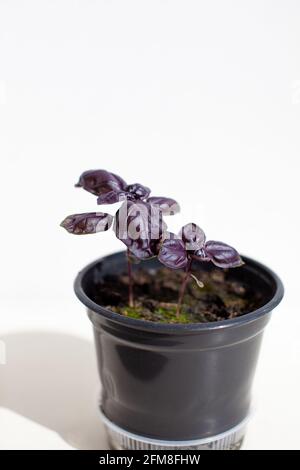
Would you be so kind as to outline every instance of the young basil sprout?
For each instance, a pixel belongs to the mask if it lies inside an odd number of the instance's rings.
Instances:
[[[108,230],[112,225],[117,238],[123,242],[127,249],[129,288],[129,305],[133,307],[133,284],[131,264],[139,260],[144,260],[157,256],[163,236],[167,227],[163,219],[163,215],[173,215],[180,210],[178,203],[173,198],[159,197],[149,197],[151,190],[140,183],[128,184],[119,176],[105,170],[90,170],[83,173],[75,187],[81,187],[97,197],[97,204],[112,204],[124,201],[114,216],[106,213],[95,213],[73,214],[65,218],[61,225],[70,233],[78,235],[90,234]]]
[[[190,277],[196,278],[191,274],[192,261],[196,259],[205,262],[210,262],[221,268],[231,268],[240,266],[244,263],[236,250],[223,242],[211,241],[206,241],[205,233],[197,224],[189,223],[182,227],[178,235],[167,231],[167,225],[162,217],[175,214],[180,210],[179,204],[172,198],[150,196],[150,189],[138,183],[128,184],[119,176],[105,170],[90,170],[83,173],[75,187],[81,187],[97,197],[97,204],[112,204],[122,201],[121,205],[114,216],[107,213],[97,212],[68,215],[60,225],[70,233],[77,235],[91,234],[106,231],[112,226],[116,237],[125,244],[127,251],[129,290],[129,306],[134,306],[133,292],[132,263],[150,258],[157,257],[161,263],[171,269],[184,269],[186,273],[180,289],[177,308],[177,315],[179,315],[187,283]],[[198,286],[202,285],[201,281],[196,279]]]
[[[238,252],[232,247],[222,242],[214,241],[206,241],[206,237],[204,231],[194,223],[190,223],[182,227],[177,237],[173,232],[162,242],[158,256],[160,262],[169,268],[174,269],[185,269],[186,274],[180,289],[177,307],[177,316],[179,316],[182,303],[188,280],[191,276],[192,261],[195,259],[205,262],[211,262],[215,265],[221,268],[231,268],[240,266],[244,264]]]

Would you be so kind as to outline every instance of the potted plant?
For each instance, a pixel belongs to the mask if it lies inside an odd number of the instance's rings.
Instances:
[[[122,203],[114,215],[98,212],[69,215],[61,224],[68,232],[78,235],[91,234],[107,230],[113,226],[114,234],[125,244],[126,250],[97,260],[83,269],[75,279],[75,293],[86,307],[94,328],[95,342],[102,387],[100,413],[107,429],[111,448],[123,449],[239,449],[242,443],[250,408],[251,388],[264,328],[269,320],[272,311],[283,298],[283,285],[275,273],[265,266],[247,257],[242,258],[234,248],[221,242],[207,241],[203,230],[193,222],[180,229],[177,235],[167,230],[166,216],[176,214],[180,207],[174,199],[150,196],[150,189],[140,184],[127,184],[121,177],[103,170],[91,170],[82,174],[77,185],[97,196],[98,204]]]

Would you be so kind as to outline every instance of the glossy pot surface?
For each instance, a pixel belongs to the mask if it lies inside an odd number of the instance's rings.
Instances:
[[[283,296],[283,286],[276,274],[256,261],[243,256],[246,265],[229,271],[231,277],[250,284],[264,295],[265,303],[255,311],[234,319],[210,323],[180,325],[162,324],[128,318],[112,312],[94,302],[94,293],[98,282],[104,275],[120,273],[126,270],[126,252],[120,252],[92,263],[79,273],[75,282],[75,293],[88,309],[89,316],[93,324],[98,363],[102,386],[101,410],[107,419],[129,432],[151,438],[180,441],[206,438],[226,432],[243,421],[249,413],[252,383],[264,329],[272,312]],[[156,269],[161,265],[154,259],[143,263],[143,269]],[[199,269],[210,269],[209,265],[199,262]]]

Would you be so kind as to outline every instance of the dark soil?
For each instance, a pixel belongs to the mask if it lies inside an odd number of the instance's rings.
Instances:
[[[231,279],[226,270],[216,269],[209,272],[192,271],[196,277],[203,282],[204,287],[199,287],[193,278],[189,280],[181,309],[180,316],[176,316],[178,293],[184,277],[184,272],[168,270],[164,267],[157,270],[140,270],[134,273],[134,307],[128,307],[128,277],[126,273],[118,276],[107,276],[96,286],[94,294],[94,301],[103,306],[117,313],[133,318],[164,323],[188,323],[211,322],[234,318],[245,314],[259,307],[262,301],[258,292],[253,292],[250,286]]]

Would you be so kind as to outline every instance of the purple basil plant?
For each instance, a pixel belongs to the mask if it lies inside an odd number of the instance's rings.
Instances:
[[[129,305],[134,306],[133,290],[132,263],[156,257],[162,264],[171,269],[185,269],[185,276],[180,289],[177,307],[177,315],[179,315],[188,280],[191,276],[200,287],[204,285],[191,272],[193,260],[212,263],[221,268],[231,268],[240,266],[244,263],[236,250],[223,242],[207,241],[203,230],[193,222],[183,226],[178,235],[167,231],[167,227],[163,216],[176,214],[180,209],[178,204],[173,198],[159,197],[150,197],[150,189],[138,183],[128,184],[119,176],[104,170],[91,170],[83,173],[75,187],[81,187],[96,196],[98,204],[113,204],[119,202],[123,202],[114,216],[103,212],[96,212],[71,215],[65,218],[61,224],[68,232],[77,235],[91,234],[108,230],[112,225],[116,237],[124,243],[127,249],[129,289]]]
[[[205,262],[211,262],[218,267],[223,268],[231,268],[238,267],[244,264],[238,252],[232,247],[222,242],[216,241],[206,241],[206,237],[204,231],[197,225],[193,223],[189,223],[182,227],[178,235],[169,232],[168,235],[162,242],[158,256],[159,261],[170,269],[185,269],[185,276],[180,289],[177,307],[177,315],[178,317],[188,281],[191,276],[196,281],[199,287],[203,287],[202,282],[197,279],[191,272],[193,260]]]
[[[133,298],[132,263],[158,256],[160,245],[167,228],[166,224],[163,220],[163,216],[176,214],[180,209],[178,204],[173,198],[159,197],[150,197],[150,189],[138,183],[128,184],[119,176],[105,170],[90,170],[83,173],[75,187],[81,187],[96,196],[98,205],[122,202],[121,206],[114,216],[103,212],[97,212],[71,215],[65,218],[61,224],[68,232],[77,235],[90,234],[108,230],[113,225],[113,229],[117,238],[123,242],[127,249],[129,288],[129,305],[134,306]]]

